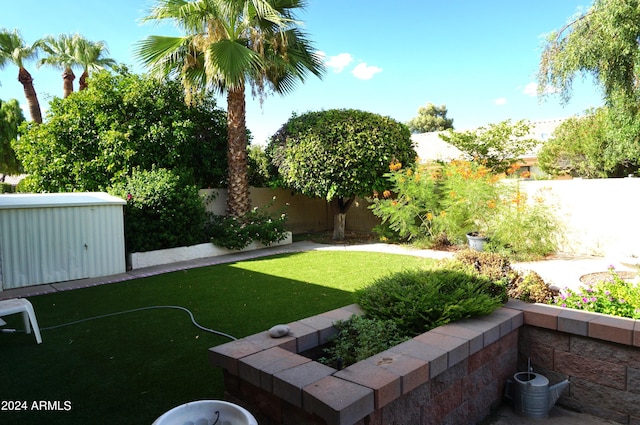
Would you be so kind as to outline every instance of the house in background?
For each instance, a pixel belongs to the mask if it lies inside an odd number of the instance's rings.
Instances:
[[[456,159],[464,158],[465,154],[455,147],[441,139],[439,135],[447,131],[445,131],[415,134],[411,135],[420,163],[432,161],[443,161],[447,162]],[[522,158],[522,164],[521,171],[528,171],[533,175],[545,175],[537,166],[537,154],[542,145],[551,138],[552,134],[558,126],[564,119],[542,121],[530,122],[531,131],[527,137],[531,137],[542,142],[536,149]]]

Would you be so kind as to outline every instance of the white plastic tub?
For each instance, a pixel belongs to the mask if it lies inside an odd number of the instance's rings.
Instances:
[[[166,412],[155,421],[152,425],[258,425],[256,419],[245,409],[232,403],[216,400],[201,400],[187,403],[176,407]]]

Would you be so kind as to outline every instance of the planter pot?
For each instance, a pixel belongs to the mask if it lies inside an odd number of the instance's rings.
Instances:
[[[470,248],[479,251],[484,251],[484,245],[488,242],[488,238],[483,236],[479,236],[478,232],[471,232],[466,234],[468,242]]]

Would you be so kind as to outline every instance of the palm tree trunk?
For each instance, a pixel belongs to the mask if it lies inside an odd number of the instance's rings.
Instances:
[[[247,150],[246,119],[244,84],[241,87],[228,90],[227,98],[228,130],[228,149],[227,153],[228,171],[228,188],[227,211],[230,216],[241,217],[251,209],[249,196]]]
[[[79,91],[85,90],[88,86],[87,80],[89,75],[87,70],[85,70],[82,74],[79,80]]]
[[[63,97],[65,98],[70,95],[73,91],[73,81],[74,81],[76,77],[71,68],[67,68],[63,71],[62,75],[63,81]]]
[[[42,123],[42,118],[41,111],[37,95],[33,86],[33,80],[31,75],[25,68],[21,67],[19,69],[18,81],[23,85],[25,96],[29,109],[32,120],[37,123]]]

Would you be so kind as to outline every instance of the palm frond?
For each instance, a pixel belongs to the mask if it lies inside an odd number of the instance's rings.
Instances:
[[[26,45],[19,31],[15,29],[11,31],[6,29],[0,29],[0,56],[11,62],[18,67],[22,68],[25,60],[28,60],[37,58],[39,47],[37,42],[32,45]]]
[[[141,20],[142,22],[170,20],[178,27],[183,29],[187,33],[195,33],[202,32],[206,26],[207,21],[218,15],[217,9],[210,1],[204,0],[189,1],[187,0],[160,0],[151,10],[148,15]]]
[[[141,63],[150,68],[153,73],[161,72],[172,73],[178,71],[182,64],[181,60],[186,57],[192,37],[177,37],[155,36],[150,36],[137,43],[134,48],[134,53]]]
[[[230,40],[221,40],[210,45],[208,51],[209,58],[205,62],[205,68],[209,77],[212,81],[217,80],[225,89],[230,90],[237,88],[244,85],[247,75],[257,73],[263,68],[261,58],[258,54],[241,43]]]

